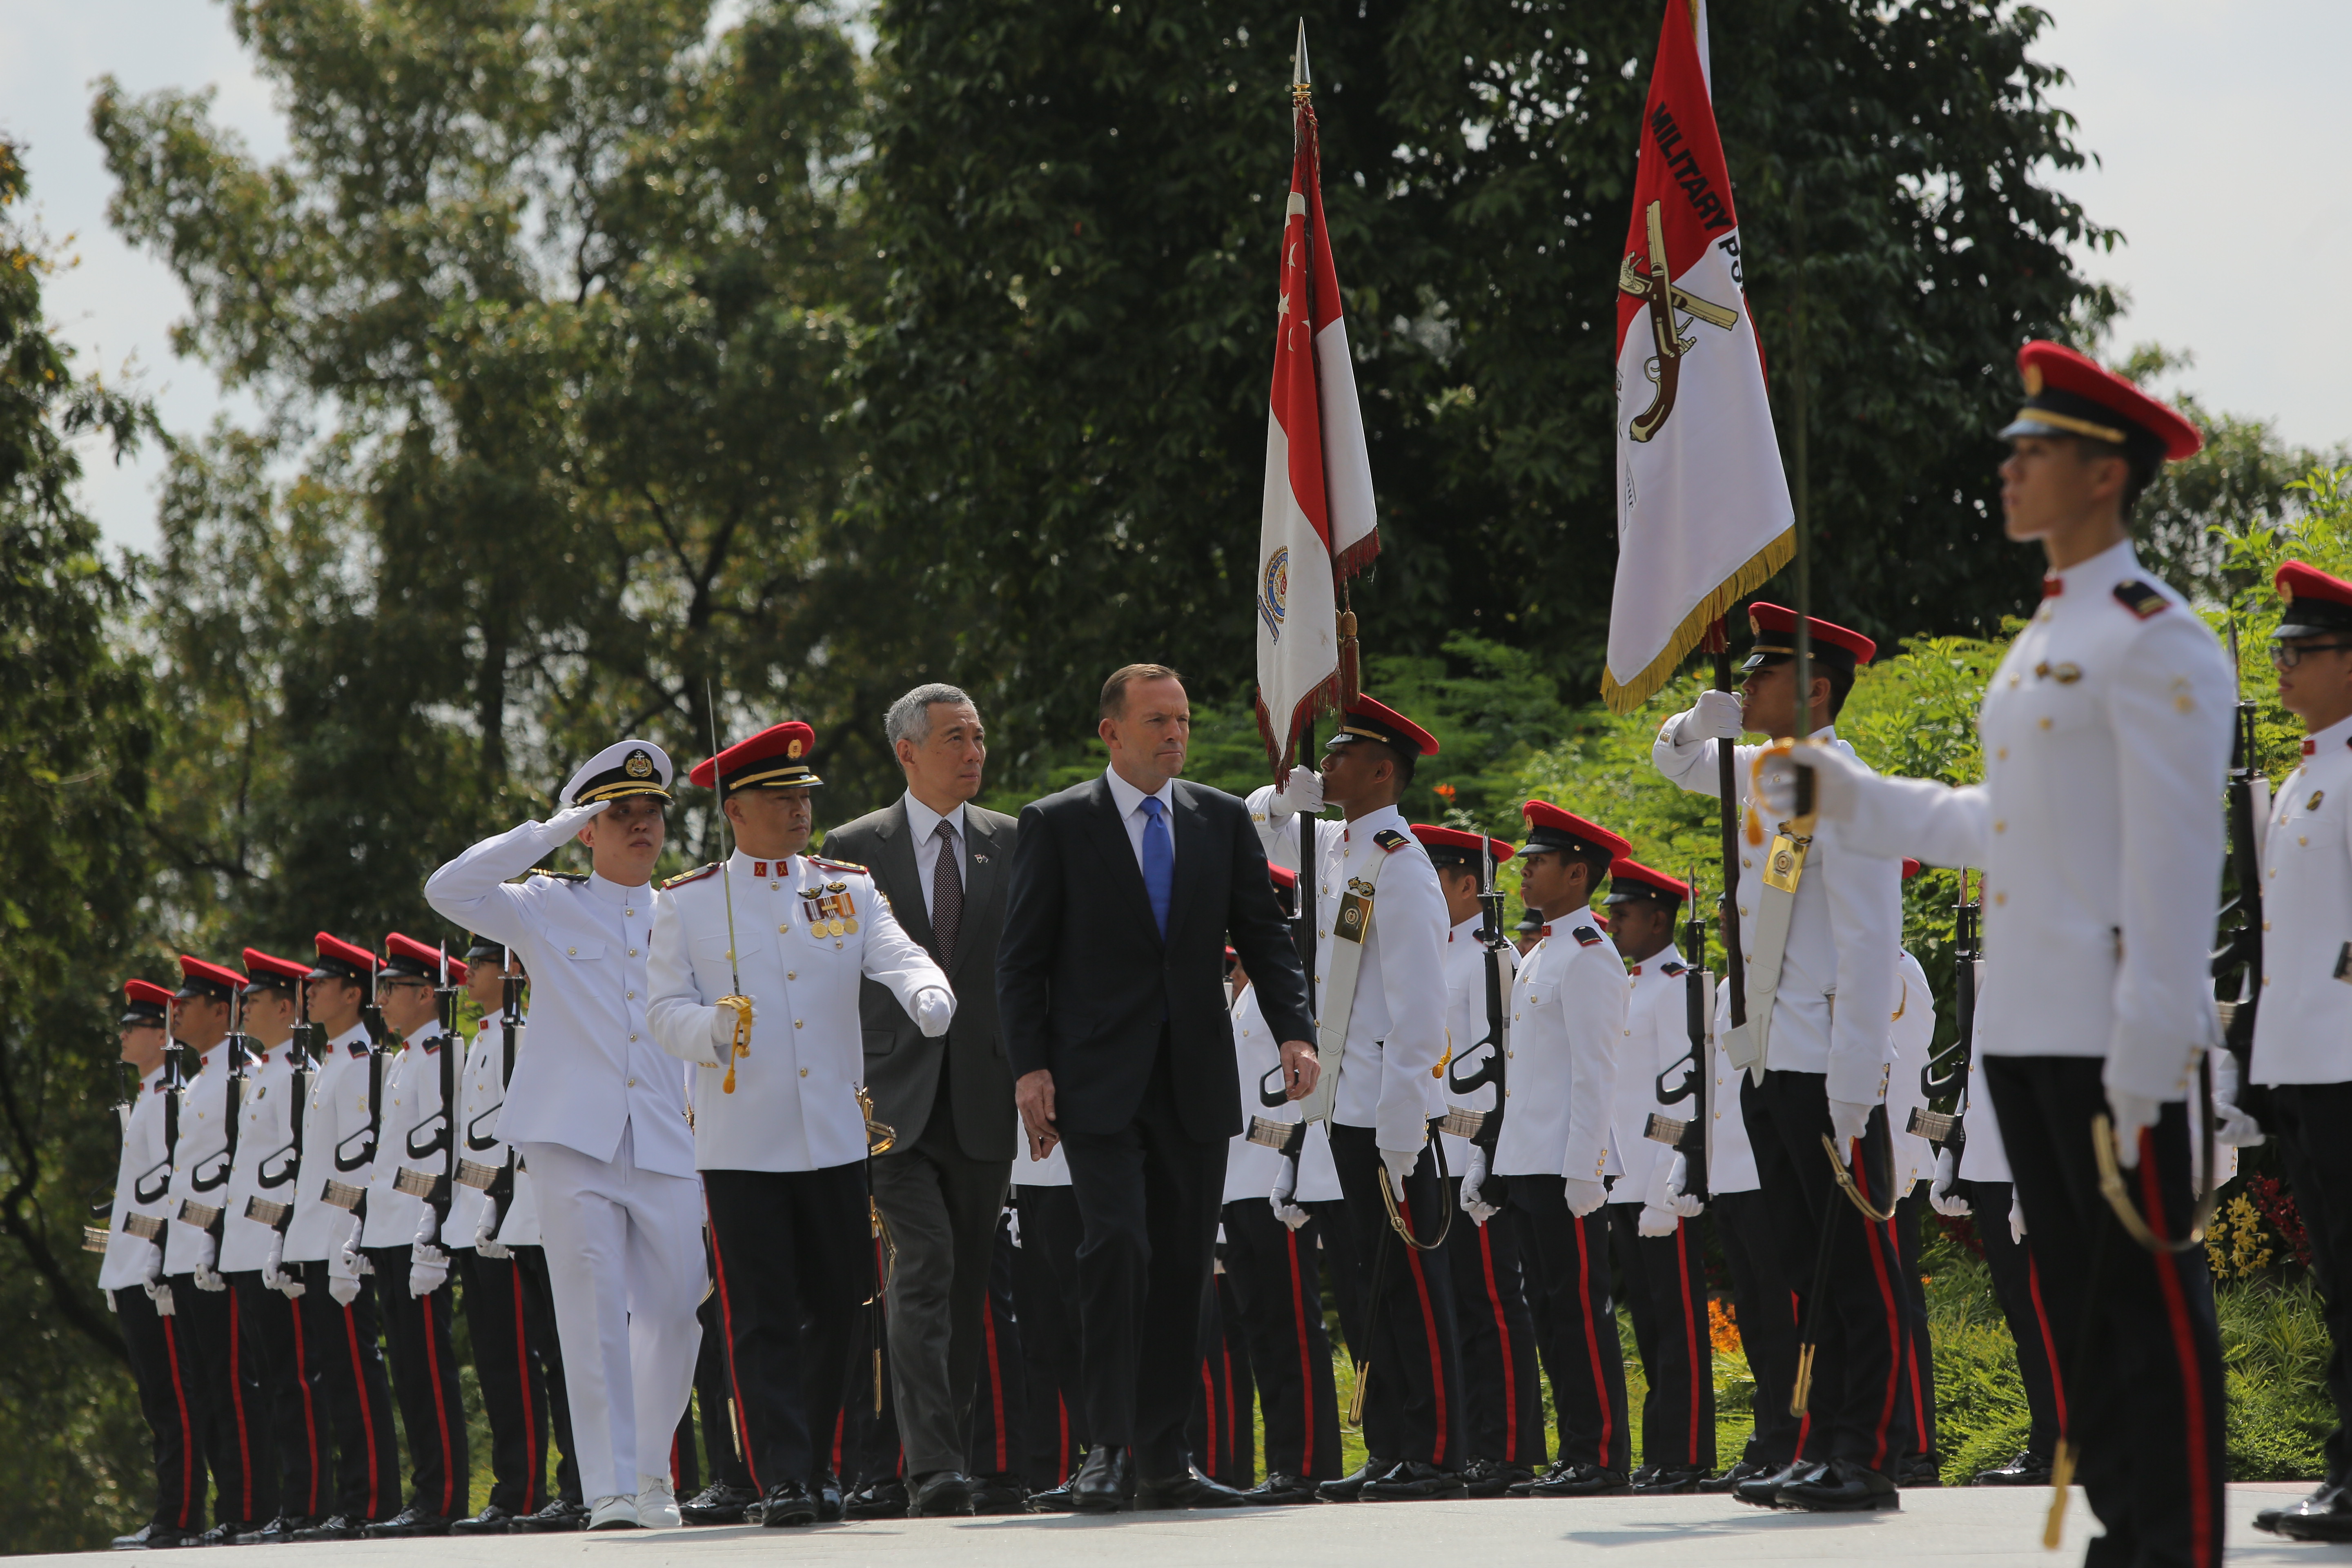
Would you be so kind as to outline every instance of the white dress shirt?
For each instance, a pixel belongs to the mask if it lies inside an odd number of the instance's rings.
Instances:
[[[369,1179],[362,1246],[372,1248],[404,1248],[416,1241],[426,1206],[425,1199],[398,1192],[394,1185],[404,1167],[437,1177],[447,1168],[446,1152],[422,1154],[411,1152],[435,1141],[443,1121],[441,1070],[443,1051],[455,1044],[436,1018],[407,1037],[404,1048],[385,1063],[384,1097],[378,1155]]]
[[[944,821],[950,827],[960,858],[956,868],[965,887],[970,884],[964,804],[959,803],[944,816],[929,808],[909,791],[903,798],[927,918],[935,920],[936,912],[932,906],[934,880],[940,847],[937,835],[938,826]]]
[[[2339,963],[2352,937],[2352,717],[2307,737],[2300,765],[2277,784],[2263,837],[2262,872],[2263,968],[2252,1055],[2252,1081],[2260,1084],[2316,1084],[2352,1081],[2352,984],[2337,977]]]
[[[324,1202],[325,1184],[331,1180],[363,1189],[370,1182],[371,1163],[358,1157],[365,1149],[370,1121],[368,1036],[363,1025],[355,1024],[328,1042],[311,1080],[310,1096],[305,1110],[304,1152],[296,1184],[296,1211],[282,1254],[284,1262],[327,1261],[350,1234],[353,1217],[349,1210]],[[357,1163],[349,1170],[338,1170],[339,1152]]]
[[[499,1013],[482,1016],[462,1070],[458,1129],[460,1159],[495,1167],[508,1160],[509,1145],[495,1133],[504,1098],[505,1045]],[[460,1184],[454,1187],[450,1209],[441,1233],[444,1247],[470,1248],[475,1246],[488,1197],[488,1192]],[[540,1238],[534,1196],[527,1171],[514,1172],[512,1197],[500,1217],[497,1239],[506,1245],[538,1245]],[[527,1022],[517,1028],[516,1061],[519,1067],[530,1038]]]
[[[1441,1089],[1446,1107],[1489,1112],[1496,1102],[1496,1089],[1490,1082],[1466,1094],[1457,1094],[1451,1089],[1451,1075],[1486,1035],[1486,950],[1478,936],[1483,917],[1475,913],[1448,930],[1443,958],[1448,991],[1447,1028],[1450,1059]],[[1507,942],[1499,952],[1505,1038],[1497,1047],[1507,1047],[1510,986],[1520,957]],[[1448,1172],[1457,1175],[1466,1173],[1473,1147],[1467,1140],[1444,1133]],[[1469,1070],[1482,1068],[1486,1058],[1482,1050]]]
[[[1671,945],[1632,967],[1626,977],[1626,1003],[1622,1050],[1612,1119],[1623,1173],[1610,1193],[1612,1203],[1637,1205],[1663,1204],[1675,1149],[1646,1137],[1647,1121],[1653,1113],[1682,1118],[1696,1112],[1688,1100],[1668,1107],[1657,1099],[1657,1078],[1687,1058],[1689,1048],[1687,969]]]
[[[1171,853],[1175,826],[1171,781],[1166,781],[1149,795],[1127,781],[1113,769],[1106,769],[1106,779],[1140,868],[1142,864],[1144,834],[1149,815],[1141,808],[1145,798],[1157,798],[1161,804],[1160,819],[1169,835]]]
[[[237,1150],[226,1191],[225,1223],[218,1266],[222,1272],[258,1270],[266,1261],[273,1229],[246,1216],[248,1202],[256,1196],[288,1203],[293,1194],[290,1170],[279,1185],[265,1190],[261,1180],[265,1173],[275,1175],[289,1163],[291,1133],[289,1110],[296,1086],[289,1046],[265,1050],[257,1045],[247,1065],[247,1077],[240,1096]]]
[[[226,1197],[226,1048],[221,1043],[204,1055],[200,1070],[183,1089],[178,1119],[178,1137],[168,1201],[171,1218],[166,1236],[166,1274],[191,1273],[201,1258],[205,1229],[180,1219],[183,1203],[192,1199],[205,1205],[224,1206]],[[200,1192],[196,1184],[199,1180],[215,1184]]]
[[[1544,937],[1522,958],[1510,994],[1507,1110],[1494,1160],[1496,1175],[1567,1177],[1595,1182],[1623,1172],[1612,1127],[1619,1060],[1625,1037],[1626,973],[1621,956],[1588,910],[1580,910],[1547,924]]]

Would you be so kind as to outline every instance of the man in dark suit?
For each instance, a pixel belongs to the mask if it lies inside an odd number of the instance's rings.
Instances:
[[[947,1035],[928,1040],[888,990],[867,980],[861,995],[866,1085],[875,1099],[874,1117],[896,1131],[893,1151],[873,1161],[873,1194],[896,1243],[887,1312],[889,1363],[913,1517],[972,1513],[974,1487],[963,1466],[982,1358],[990,1266],[1016,1143],[1012,1080],[999,1032],[994,973],[1015,837],[1014,819],[970,804],[981,790],[986,754],[984,730],[973,701],[956,687],[934,683],[913,689],[890,707],[885,728],[908,784],[902,800],[829,832],[825,853],[866,866],[903,927],[947,973],[960,1001]],[[992,1512],[1022,1505],[1017,1478],[991,1477],[983,1489]]]
[[[1223,977],[1227,937],[1254,978],[1294,1100],[1310,1091],[1318,1074],[1304,972],[1276,901],[1265,857],[1243,801],[1181,780],[1189,739],[1190,706],[1175,671],[1146,663],[1115,671],[1102,689],[1098,731],[1110,752],[1107,773],[1024,808],[997,972],[1003,1026],[1021,1116],[1035,1158],[1059,1144],[1066,1149],[1084,1236],[1077,1254],[1082,1376],[1094,1448],[1070,1490],[1078,1510],[1240,1505],[1242,1494],[1202,1477],[1183,1452],[1201,1305],[1210,1271],[1228,1139],[1239,1131],[1240,1091]]]

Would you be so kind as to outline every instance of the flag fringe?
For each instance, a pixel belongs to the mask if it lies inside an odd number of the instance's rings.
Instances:
[[[1371,531],[1335,556],[1333,565],[1335,588],[1339,584],[1359,574],[1368,568],[1380,552],[1380,537],[1376,522]],[[1318,375],[1318,397],[1320,384]]]
[[[1339,709],[1340,685],[1337,671],[1307,693],[1295,707],[1285,738],[1277,742],[1262,690],[1254,695],[1254,706],[1262,739],[1275,771],[1275,782],[1278,784],[1286,783],[1290,770],[1298,763],[1295,747],[1301,726],[1318,717],[1337,712]]]
[[[1701,601],[1679,624],[1664,650],[1632,679],[1621,681],[1613,671],[1604,668],[1601,696],[1611,712],[1623,715],[1648,700],[1670,680],[1685,657],[1705,638],[1708,626],[1725,616],[1737,600],[1756,591],[1793,559],[1795,549],[1794,526],[1783,531]]]

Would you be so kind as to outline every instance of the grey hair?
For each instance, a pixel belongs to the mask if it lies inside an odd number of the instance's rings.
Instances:
[[[892,702],[885,720],[886,737],[894,750],[899,740],[908,741],[919,746],[928,741],[931,728],[930,708],[937,703],[977,707],[966,692],[952,685],[934,682],[917,687]]]

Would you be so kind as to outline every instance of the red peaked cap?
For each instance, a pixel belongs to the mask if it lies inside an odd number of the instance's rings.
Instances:
[[[1508,859],[1516,853],[1515,847],[1506,841],[1463,830],[1432,825],[1415,824],[1411,829],[1438,864],[1475,864],[1485,851],[1490,849],[1497,865]]]
[[[1341,712],[1339,727],[1326,742],[1327,747],[1349,743],[1358,739],[1371,739],[1422,756],[1437,754],[1440,744],[1431,733],[1399,712],[1367,696],[1360,696]]]
[[[1521,854],[1568,849],[1598,851],[1615,860],[1630,854],[1631,841],[1546,801],[1531,800],[1525,803],[1521,810],[1529,828],[1527,843],[1519,849]]]
[[[174,999],[173,993],[164,986],[142,979],[132,979],[126,982],[123,988],[126,998],[131,1004],[150,1004],[160,1007],[168,1004]]]
[[[1798,617],[1792,609],[1760,602],[1750,605],[1748,614],[1754,641],[1743,668],[1751,669],[1769,658],[1792,657],[1795,650],[1795,629]],[[1811,655],[1852,666],[1868,664],[1874,656],[1876,644],[1864,635],[1815,617],[1807,617]]]
[[[1688,883],[1621,855],[1610,866],[1611,889],[1606,902],[1612,904],[1645,900],[1655,901],[1681,901],[1690,898]]]
[[[2274,589],[2285,602],[2279,627],[2271,635],[2274,639],[2327,635],[2352,630],[2352,584],[2319,571],[2298,559],[2283,563],[2274,575]]]
[[[2044,340],[2034,340],[2021,347],[2016,360],[2027,401],[2014,420],[1999,433],[2003,439],[2024,436],[2084,436],[2122,446],[2127,457],[2152,470],[2160,459],[2183,459],[2200,451],[2204,439],[2195,426],[2174,409],[2145,394],[2137,385],[2068,347]]]
[[[1923,868],[1923,863],[1916,858],[1905,858],[1902,862],[1902,879],[1906,879],[1918,874]]]
[[[167,1010],[173,998],[173,992],[163,986],[142,979],[132,979],[125,983],[126,1009],[119,1020],[121,1026],[162,1026],[165,1022]]]
[[[183,953],[179,961],[184,980],[177,994],[181,999],[205,996],[225,1002],[247,984],[247,977],[240,973]]]
[[[394,932],[386,937],[387,958],[383,972],[386,975],[412,975],[438,983],[444,950],[440,946],[423,942],[401,933]],[[460,958],[453,955],[447,959],[449,979],[454,984],[463,984],[467,975],[467,967]]]
[[[308,974],[309,980],[342,979],[357,982],[369,980],[379,972],[381,965],[373,951],[336,937],[321,930],[314,938],[319,963]]]
[[[814,745],[814,730],[804,722],[794,721],[779,723],[721,751],[716,758],[703,760],[689,772],[690,782],[706,789],[719,783],[728,794],[746,788],[814,785],[823,783],[810,769],[809,759]]]
[[[267,988],[292,988],[307,977],[310,966],[276,956],[250,947],[243,949],[243,961],[249,981],[246,988],[247,995]]]

